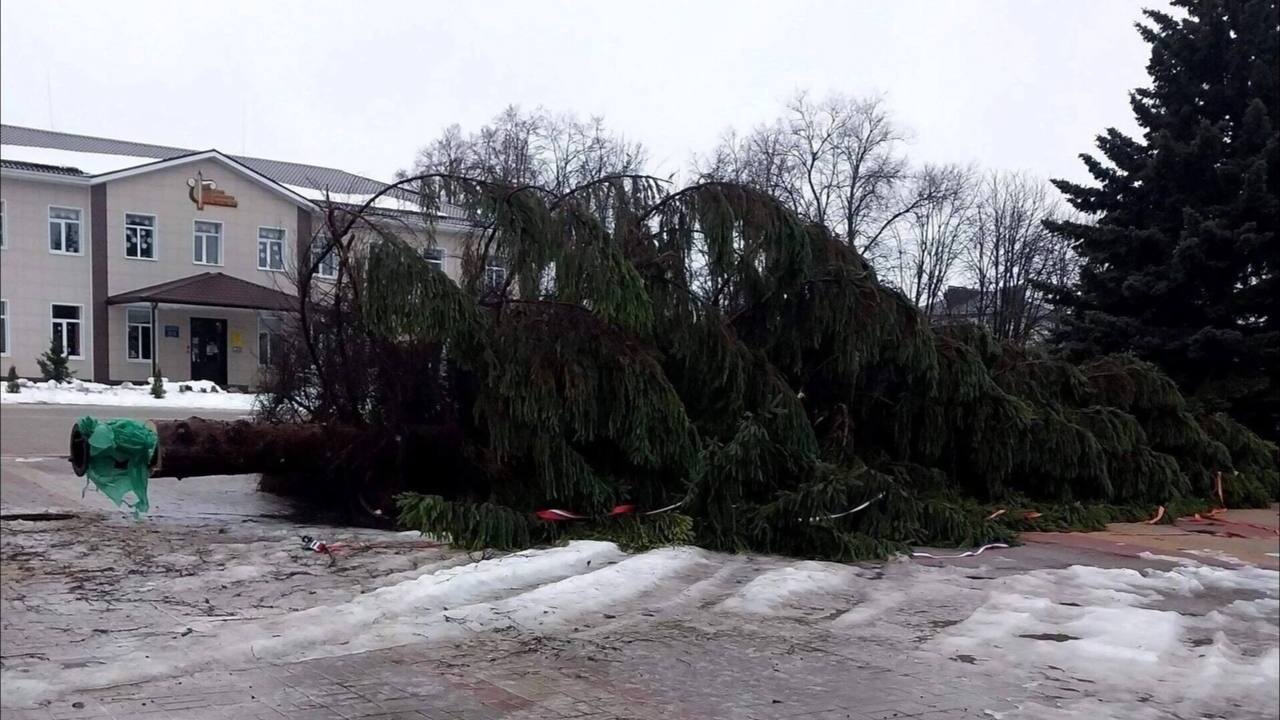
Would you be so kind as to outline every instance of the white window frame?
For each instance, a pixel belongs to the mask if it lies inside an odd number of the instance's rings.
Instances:
[[[269,324],[273,322],[279,324],[284,322],[282,317],[260,313],[257,317],[257,345],[255,349],[256,358],[258,367],[262,368],[269,367],[271,360],[271,353],[272,343],[270,339],[270,335],[282,336],[281,332],[273,332]],[[264,334],[268,336],[267,344],[268,352],[264,359],[262,351],[262,339]]]
[[[321,279],[328,280],[336,280],[338,273],[338,255],[336,247],[330,251],[328,260],[332,265],[332,273],[326,273],[323,271],[324,263],[319,261],[319,253],[323,252],[326,246],[331,244],[328,237],[324,232],[313,237],[310,251],[313,263],[315,263],[316,270],[314,276]]]
[[[223,266],[225,262],[226,247],[224,222],[199,218],[194,218],[192,228],[192,261],[193,265]],[[203,238],[209,234],[197,231],[197,223],[208,223],[218,226],[218,247],[219,251],[218,262],[207,262],[207,245]],[[197,236],[201,238],[202,260],[195,260],[195,249]]]
[[[83,351],[84,349],[84,337],[83,332],[85,321],[84,305],[80,303],[58,302],[50,303],[50,313],[49,317],[51,321],[50,327],[51,331],[50,340],[52,340],[52,327],[54,323],[63,324],[64,353],[68,360],[80,360],[84,359]],[[66,339],[68,336],[66,324],[70,322],[74,322],[78,323],[79,337],[79,342],[81,354],[77,355],[72,355],[68,353]],[[61,319],[55,319],[53,316],[53,307],[60,306],[75,307],[79,309],[79,319],[75,320]]]
[[[125,305],[125,341],[124,345],[127,362],[151,364],[157,349],[156,345],[155,324],[150,306],[136,305]],[[151,341],[147,347],[149,357],[129,358],[129,330],[135,326],[149,328]],[[145,310],[148,316],[148,323],[134,323],[129,319],[129,310]]]
[[[46,220],[45,242],[49,253],[57,255],[80,256],[84,255],[84,247],[86,243],[84,228],[84,213],[83,208],[59,205],[48,205]],[[56,250],[49,244],[50,240],[48,236],[48,224],[58,222],[62,226],[61,235],[62,248],[66,248],[66,225],[73,222],[79,227],[79,250],[75,252],[69,252],[64,249]],[[74,221],[52,217],[52,212],[55,208],[61,210],[68,210],[77,212],[78,219]]]
[[[425,262],[436,267],[440,272],[445,272],[445,263],[447,255],[443,248],[438,247],[424,247],[421,254]],[[431,257],[434,253],[438,257]]]
[[[505,266],[501,264],[495,264],[493,261],[486,263],[485,272],[485,283],[484,287],[486,292],[492,292],[501,291],[505,285],[507,280],[507,270]],[[502,274],[498,283],[491,283],[491,274],[495,271]]]
[[[0,317],[3,321],[3,331],[0,335],[0,340],[3,340],[3,348],[0,348],[0,357],[6,357],[10,356],[10,324],[8,299],[0,298]]]
[[[126,259],[150,261],[154,262],[158,260],[158,242],[159,238],[158,227],[158,215],[151,213],[125,211],[123,224],[125,255]],[[136,227],[140,229],[150,229],[152,234],[152,257],[128,255],[128,231],[130,227]],[[152,227],[130,225],[129,220],[130,215],[150,217],[152,221]],[[141,240],[139,240],[138,246],[141,253]]]
[[[258,265],[258,270],[269,272],[285,272],[288,264],[287,251],[287,229],[282,227],[266,226],[259,226],[257,229],[257,245],[256,249],[260,251],[263,243],[268,243],[266,259],[268,266]],[[273,268],[269,266],[270,262],[270,250],[269,243],[279,242],[281,246],[280,250],[281,264],[281,268]],[[262,230],[272,230],[281,232],[281,236],[278,240],[272,239],[264,239],[262,236]],[[259,253],[259,260],[261,260],[261,253]]]

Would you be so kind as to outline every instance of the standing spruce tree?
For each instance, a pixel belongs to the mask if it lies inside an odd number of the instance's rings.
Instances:
[[[1072,239],[1084,262],[1077,287],[1061,293],[1060,300],[1069,310],[1059,339],[1070,358],[1083,359],[1106,352],[1131,351],[1163,368],[1196,402],[1211,410],[1225,410],[1265,437],[1280,437],[1280,143],[1280,15],[1276,0],[1173,0],[1186,18],[1146,10],[1150,24],[1138,30],[1151,47],[1151,86],[1133,91],[1130,102],[1144,135],[1136,140],[1110,127],[1096,142],[1107,163],[1087,154],[1082,157],[1096,185],[1054,181],[1075,208],[1093,217],[1091,223],[1061,222],[1047,224]]]
[[[60,383],[69,381],[75,373],[69,367],[68,357],[59,339],[53,336],[50,341],[49,349],[36,359],[44,380],[52,380]]]

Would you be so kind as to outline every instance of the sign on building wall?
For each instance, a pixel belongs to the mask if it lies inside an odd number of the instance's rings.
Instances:
[[[180,326],[176,325],[164,325],[164,337],[169,338],[176,338],[180,337]]]
[[[206,205],[229,207],[237,207],[238,203],[235,197],[219,189],[213,180],[205,179],[201,172],[197,172],[195,177],[187,180],[190,198],[196,205],[198,210],[203,210]]]

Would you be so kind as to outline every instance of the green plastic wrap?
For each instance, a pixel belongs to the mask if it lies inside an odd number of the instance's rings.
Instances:
[[[137,515],[148,511],[149,505],[147,493],[150,470],[149,465],[158,444],[158,437],[154,429],[144,422],[125,418],[101,420],[86,416],[76,424],[87,441],[88,449],[87,476],[99,490],[118,506],[128,506]],[[132,503],[125,498],[130,492],[135,497]]]

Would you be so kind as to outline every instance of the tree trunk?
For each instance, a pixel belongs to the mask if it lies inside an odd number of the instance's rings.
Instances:
[[[308,423],[288,424],[244,420],[222,421],[193,417],[183,420],[154,420],[158,438],[158,449],[153,461],[151,476],[183,478],[218,475],[290,473],[320,473],[356,453],[373,462],[404,460],[425,467],[447,466],[458,456],[461,446],[460,430],[448,427],[423,427],[404,438],[376,430]],[[77,428],[73,428],[71,439],[71,459],[77,474],[82,474],[86,448]]]
[[[281,424],[245,420],[221,421],[193,417],[183,420],[163,420],[155,422],[160,444],[151,476],[184,478],[198,476],[285,472],[302,472],[321,469],[368,434],[351,428],[334,427],[318,424]]]

